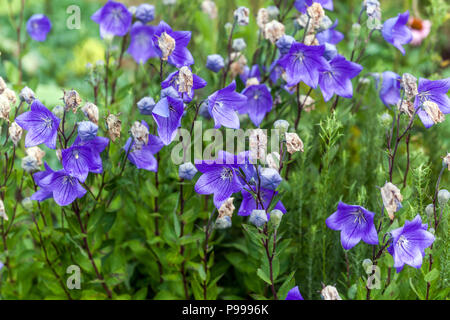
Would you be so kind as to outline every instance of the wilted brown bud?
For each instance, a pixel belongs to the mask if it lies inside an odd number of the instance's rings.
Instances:
[[[314,34],[310,34],[306,35],[304,42],[307,45],[311,46],[315,45],[319,45],[319,43],[317,39],[316,40],[316,35]]]
[[[8,100],[5,95],[0,95],[0,118],[2,118],[6,120],[9,120],[9,115],[11,108],[10,102]]]
[[[321,4],[315,1],[312,5],[307,8],[307,12],[310,18],[310,25],[314,27],[314,29],[320,28],[319,27],[323,17],[325,16],[325,12]]]
[[[283,24],[275,20],[270,21],[272,22],[267,23],[264,27],[264,38],[270,40],[273,44],[280,38],[284,35],[285,35],[285,28]]]
[[[112,141],[115,142],[118,137],[119,139],[121,132],[121,121],[116,115],[112,114],[110,114],[106,119],[106,123],[108,131],[108,133]]]
[[[292,154],[299,151],[304,152],[304,148],[302,140],[301,140],[297,134],[298,133],[292,133],[286,132],[285,137],[286,135],[286,141],[287,151],[291,154]]]
[[[140,150],[142,147],[148,143],[149,135],[149,131],[147,127],[139,121],[135,121],[132,126],[130,131],[133,138],[134,144],[134,146],[133,146],[136,150]]]
[[[76,113],[77,109],[77,108],[81,103],[82,101],[77,91],[73,90],[68,90],[70,91],[64,91],[63,102],[64,100],[66,110],[71,109],[72,109],[73,113]]]
[[[98,125],[99,113],[98,108],[95,104],[88,102],[87,102],[81,109],[86,117],[92,122],[97,125]]]
[[[213,1],[209,0],[204,0],[202,3],[201,7],[203,12],[207,14],[211,19],[216,19],[217,17],[217,9],[216,5]]]
[[[10,102],[11,106],[15,105],[17,101],[15,92],[12,90],[8,88],[6,88],[3,93],[3,97],[4,95],[8,100]]]
[[[262,8],[258,10],[257,17],[257,25],[258,25],[260,29],[264,30],[264,26],[269,22],[269,13],[267,9],[266,8]]]
[[[323,288],[321,292],[321,296],[322,296],[324,300],[342,300],[342,299],[339,295],[338,291],[337,290],[334,286],[328,285]]]
[[[247,64],[247,60],[243,54],[239,52],[232,52],[230,56],[230,60],[233,61],[230,65],[230,69],[231,77],[234,78],[238,75],[243,73],[244,69]]]
[[[218,211],[219,211],[218,218],[222,218],[226,216],[228,216],[231,218],[234,212],[235,208],[234,203],[233,205],[234,197],[230,197],[222,204]]]
[[[158,46],[162,53],[162,60],[167,60],[169,55],[171,55],[175,48],[175,40],[169,35],[165,32],[164,31],[158,39]]]
[[[444,115],[441,111],[436,103],[428,100],[423,103],[423,108],[428,115],[435,124],[438,123],[442,122],[446,119]]]
[[[193,75],[191,71],[188,66],[184,66],[179,69],[179,70],[177,82],[178,87],[178,91],[181,93],[190,93],[193,87]]]
[[[415,110],[414,109],[414,104],[412,101],[406,100],[402,100],[404,101],[400,101],[397,103],[398,109],[401,113],[405,113],[406,114],[411,118],[414,114]]]
[[[388,182],[380,189],[382,198],[383,204],[388,214],[391,221],[395,218],[394,213],[401,207],[401,203],[403,200],[403,198],[401,194],[399,189],[393,184],[390,182]]]
[[[21,127],[15,122],[12,122],[8,130],[9,130],[9,134],[15,146],[16,146],[21,139],[23,131]]]
[[[252,129],[249,138],[249,143],[250,149],[251,159],[265,159],[265,157],[267,149],[267,136],[263,130],[258,128],[259,129]]]
[[[0,95],[2,94],[7,87],[7,86],[3,78],[1,76],[0,79]]]
[[[447,166],[449,171],[450,171],[450,153],[446,153],[448,154],[443,158],[443,163]]]
[[[26,149],[26,155],[34,157],[37,161],[37,163],[40,167],[42,164],[42,160],[46,153],[41,149],[39,147],[35,146],[36,147],[31,147]]]
[[[412,99],[418,94],[417,79],[417,78],[412,75],[408,73],[404,73],[402,76],[401,82],[401,86],[404,88],[405,92],[405,96],[407,100],[411,100]]]
[[[36,99],[34,91],[28,87],[24,87],[19,94],[19,97],[21,101],[25,101],[28,104],[30,104]]]
[[[62,158],[62,150],[60,149],[56,149],[56,150],[55,152],[57,157],[61,162]]]
[[[234,17],[236,20],[238,25],[243,26],[244,26],[248,25],[249,21],[249,12],[250,12],[248,8],[241,6],[234,11]]]

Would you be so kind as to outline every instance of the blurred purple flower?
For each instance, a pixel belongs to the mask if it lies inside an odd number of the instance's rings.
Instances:
[[[380,98],[385,106],[387,107],[390,105],[397,105],[400,99],[400,79],[401,79],[399,75],[391,71],[386,71],[382,73],[382,79],[380,93],[379,91]]]
[[[299,290],[298,286],[296,286],[290,290],[287,295],[285,299],[286,300],[304,300]]]
[[[154,20],[155,11],[155,7],[153,5],[144,3],[145,4],[141,4],[136,8],[136,12],[135,15],[138,20],[145,24]]]
[[[303,13],[306,13],[307,7],[311,6],[314,2],[320,3],[324,9],[326,9],[332,11],[333,9],[333,1],[331,0],[295,0],[295,6],[297,10]]]
[[[407,23],[409,18],[409,10],[404,13],[400,14],[396,17],[386,20],[383,25],[382,31],[381,31],[384,38],[387,42],[391,44],[395,47],[404,55],[405,51],[402,45],[409,43],[412,39],[412,35],[411,30],[407,27]]]
[[[247,66],[244,67],[244,70],[242,74],[240,74],[240,78],[245,85],[247,81],[247,80],[251,78],[255,78],[259,80],[257,81],[261,81],[261,77],[259,67],[258,65],[253,65],[251,69]]]
[[[332,26],[329,28],[325,30],[318,33],[317,32],[316,38],[319,43],[319,44],[323,44],[328,43],[335,45],[337,44],[344,39],[344,35],[340,32],[336,30],[335,30],[338,24],[338,19],[336,19]]]
[[[131,29],[130,34],[131,38],[129,47],[127,51],[133,58],[137,63],[145,64],[148,59],[158,57],[158,54],[154,45],[152,38],[156,27],[144,25],[134,25]]]
[[[167,104],[168,116],[164,117],[153,112],[152,114],[155,121],[157,125],[158,134],[162,142],[166,145],[170,144],[176,136],[177,129],[181,126],[181,121],[184,111],[184,106],[183,102],[179,99],[171,98],[173,97],[169,96],[164,99]]]
[[[271,110],[273,103],[272,97],[270,92],[268,88],[264,83],[259,85],[252,85],[246,88],[242,92],[242,94],[247,97],[247,103],[243,105],[238,109],[239,113],[247,113],[255,126],[259,126],[263,120],[267,112]]]
[[[35,14],[31,16],[27,22],[26,27],[28,33],[33,40],[41,42],[46,40],[47,35],[50,31],[52,27],[51,21],[50,21],[48,17],[42,14]]]
[[[113,1],[108,1],[105,5],[94,13],[91,17],[93,21],[100,25],[100,34],[102,38],[109,36],[124,36],[129,30],[131,25],[132,19],[132,14],[128,10],[126,6],[121,3]]]
[[[450,114],[450,101],[446,93],[450,90],[450,78],[443,79],[434,81],[422,78],[419,79],[418,92],[419,92],[415,99],[414,105],[415,109],[419,109],[417,113],[426,128],[428,128],[435,124],[431,118],[426,111],[421,108],[422,104],[426,101],[430,101],[436,103],[438,107],[443,114]]]
[[[237,215],[246,216],[250,215],[253,210],[258,209],[263,209],[259,207],[259,202],[257,208],[255,199],[253,196],[253,194],[242,188],[242,195],[243,199]],[[268,209],[271,203],[278,193],[277,191],[261,188],[260,191],[260,196],[263,203],[264,209]],[[273,209],[277,209],[286,214],[286,210],[284,206],[281,201],[278,201]],[[267,213],[267,219],[271,219],[269,213]],[[246,187],[244,184],[244,188]]]

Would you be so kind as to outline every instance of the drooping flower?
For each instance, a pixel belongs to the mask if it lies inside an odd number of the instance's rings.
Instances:
[[[243,188],[242,193],[243,199],[237,215],[246,216],[251,214],[253,210],[257,209],[261,209],[259,201],[257,206],[257,204],[253,194],[244,189]],[[264,209],[268,209],[269,206],[278,193],[279,192],[267,189],[261,188],[259,194],[264,207]],[[279,209],[283,214],[286,213],[286,209],[281,201],[278,201],[275,205],[273,209]],[[270,219],[269,213],[267,213],[267,219]]]
[[[306,13],[308,7],[312,5],[315,2],[321,4],[321,5],[324,9],[332,11],[333,9],[333,1],[331,0],[295,0],[295,8],[299,11],[303,13]]]
[[[46,40],[47,35],[50,31],[52,26],[51,22],[48,17],[42,14],[33,14],[27,22],[26,28],[28,33],[33,40],[41,42]]]
[[[155,31],[155,27],[151,26],[143,25],[133,25],[130,32],[130,43],[129,47],[127,51],[133,58],[138,64],[145,64],[148,59],[158,57],[158,54],[152,40]]]
[[[154,112],[152,114],[157,126],[158,135],[164,144],[167,145],[171,143],[175,137],[177,130],[181,125],[181,121],[184,111],[184,104],[180,99],[176,99],[169,96],[166,98],[168,110],[168,116],[164,117],[159,115]]]
[[[278,60],[278,64],[282,66],[286,71],[287,82],[288,86],[293,86],[302,81],[309,86],[315,88],[317,87],[319,80],[319,76],[320,72],[329,69],[328,63],[323,56],[325,48],[324,45],[314,46],[309,46],[295,42],[292,45],[288,53]]]
[[[414,17],[410,17],[409,21],[408,22],[408,27],[410,28],[412,35],[412,39],[410,43],[411,45],[415,46],[419,46],[422,42],[429,34],[431,30],[431,21],[427,20],[421,20],[420,18]]]
[[[195,62],[190,52],[187,47],[191,37],[191,31],[173,31],[169,25],[163,21],[161,21],[155,30],[153,37],[153,42],[159,56],[162,60],[167,60],[171,64],[178,68],[191,65]]]
[[[326,224],[330,229],[341,231],[341,244],[345,250],[349,250],[362,240],[369,244],[376,245],[379,243],[376,229],[373,220],[375,214],[360,206],[356,205],[349,205],[342,202],[339,202],[336,212],[326,219]]]
[[[238,111],[241,113],[247,113],[255,126],[259,126],[263,120],[266,114],[271,110],[273,103],[272,97],[270,92],[266,84],[259,85],[252,85],[246,88],[242,92],[242,94],[247,97],[247,103],[241,106]]]
[[[382,79],[381,88],[379,94],[380,98],[385,106],[387,107],[390,105],[396,105],[400,100],[400,85],[401,87],[400,81],[401,77],[397,74],[391,71],[386,71],[382,73]]]
[[[127,141],[127,142],[123,148],[128,154],[128,160],[135,165],[138,169],[142,169],[156,172],[158,168],[158,163],[154,155],[159,152],[164,145],[160,138],[153,135],[149,135],[147,144],[138,146],[131,137]],[[141,123],[148,128],[147,123],[142,119]]]
[[[384,39],[395,47],[404,55],[405,51],[402,45],[409,43],[412,39],[412,34],[410,30],[406,25],[408,21],[409,17],[409,10],[404,13],[400,14],[396,17],[386,20],[383,25],[382,32]]]
[[[426,128],[433,126],[436,123],[446,114],[450,113],[450,101],[447,94],[450,88],[450,78],[434,81],[422,78],[420,78],[419,81],[418,92],[419,92],[414,101],[414,108],[418,111],[416,112]],[[427,101],[432,103],[426,103]]]
[[[124,36],[129,30],[131,25],[132,19],[132,15],[129,11],[126,6],[121,3],[109,0],[105,5],[94,13],[91,17],[93,21],[100,25],[100,34],[102,38],[113,36]]]
[[[201,176],[197,181],[195,185],[195,191],[200,194],[214,194],[214,203],[216,208],[220,208],[223,203],[234,193],[241,191],[243,187],[242,183],[238,175],[237,170],[239,166],[237,156],[231,154],[224,151],[219,151],[216,160],[211,160],[195,161],[196,168],[203,174]]]
[[[239,110],[247,101],[247,97],[235,91],[236,87],[235,80],[231,84],[226,87],[215,92],[208,97],[208,109],[211,116],[214,120],[215,124],[215,130],[222,126],[234,129],[239,129],[240,124],[238,116],[235,110]]]
[[[406,264],[418,269],[421,267],[425,253],[425,249],[434,243],[435,237],[431,233],[427,231],[429,225],[425,224],[422,224],[421,216],[419,214],[411,221],[406,220],[404,226],[391,231],[390,233],[392,237],[390,246],[388,248],[388,252],[393,256],[394,262],[394,266],[399,273]]]
[[[119,115],[109,114],[106,119],[106,124],[108,132],[108,134],[114,143],[116,139],[120,138],[121,132],[121,126],[122,122],[118,116]]]
[[[36,146],[40,144],[45,143],[47,147],[55,150],[56,146],[57,131],[60,121],[56,116],[43,105],[37,98],[31,105],[31,110],[20,115],[16,119],[16,121],[19,126],[28,131],[25,140],[25,148]]]
[[[353,89],[351,79],[357,76],[363,69],[361,65],[347,60],[342,55],[337,55],[329,62],[327,70],[321,71],[319,81],[321,91],[325,101],[329,101],[332,97],[335,94],[345,98],[351,98],[353,95]]]
[[[287,295],[285,299],[286,300],[304,300],[299,290],[298,286],[296,286],[290,290]]]
[[[340,32],[336,30],[336,28],[338,24],[338,19],[336,19],[332,26],[329,28],[323,31],[317,33],[316,38],[321,45],[327,43],[335,45],[337,44],[344,39],[344,35]]]
[[[202,88],[206,86],[207,82],[203,79],[195,74],[193,74],[189,66],[185,66],[170,74],[161,84],[161,88],[166,88],[170,86],[174,88],[178,93],[185,103],[191,102],[194,96],[194,91]]]

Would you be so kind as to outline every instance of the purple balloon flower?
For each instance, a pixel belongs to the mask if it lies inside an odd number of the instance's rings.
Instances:
[[[435,123],[424,109],[421,107],[425,101],[430,101],[436,103],[438,107],[443,114],[447,114],[450,113],[450,101],[446,93],[450,90],[450,78],[439,80],[434,81],[422,78],[419,79],[418,92],[419,92],[415,99],[414,105],[415,109],[419,109],[417,113],[426,128],[428,128],[435,124]]]
[[[16,121],[19,126],[28,131],[25,140],[25,148],[36,146],[45,143],[46,146],[52,149],[56,148],[57,131],[60,121],[56,116],[43,105],[37,98],[31,105],[31,110],[20,115],[16,119]]]
[[[303,13],[306,13],[307,9],[307,7],[311,6],[314,2],[320,3],[324,9],[326,9],[332,11],[333,9],[333,1],[331,0],[296,0],[295,2],[295,6],[297,10]]]
[[[224,151],[219,151],[217,159],[211,160],[195,161],[196,168],[202,173],[203,173],[197,181],[195,185],[195,191],[200,194],[214,194],[214,205],[218,208],[234,193],[241,191],[243,187],[242,183],[238,175],[237,170],[239,166],[238,162],[238,157]]]
[[[363,69],[361,65],[347,60],[342,55],[336,55],[329,63],[329,69],[320,73],[319,83],[325,101],[329,101],[334,94],[338,95],[345,98],[351,98],[353,95],[353,91],[351,79],[357,76]]]
[[[317,87],[319,79],[319,73],[329,69],[328,63],[323,56],[325,45],[315,46],[308,46],[301,43],[293,43],[288,54],[285,55],[278,60],[278,64],[282,66],[286,71],[287,81],[288,86],[293,86],[302,81],[309,86],[315,88]]]
[[[208,97],[208,109],[210,114],[214,120],[215,124],[215,130],[222,126],[234,129],[239,129],[240,124],[238,116],[235,110],[239,110],[247,101],[247,97],[235,91],[236,87],[235,80],[231,84],[224,88],[215,92]]]
[[[296,286],[290,290],[287,295],[285,299],[286,300],[304,300],[299,290],[298,286]]]
[[[242,105],[239,109],[239,113],[247,113],[254,125],[258,127],[261,123],[265,116],[267,112],[271,110],[273,103],[272,97],[270,92],[268,88],[264,83],[259,85],[252,85],[246,88],[242,92],[242,94],[247,97],[247,103]]]
[[[243,199],[237,215],[245,216],[249,216],[253,210],[257,209],[261,209],[258,202],[258,208],[257,208],[255,199],[251,193],[243,189],[242,194]],[[260,188],[260,196],[263,203],[264,209],[268,209],[269,205],[279,192],[267,189]],[[274,207],[274,209],[280,210],[283,214],[287,212],[284,206],[281,201],[278,201]],[[267,213],[267,219],[271,219],[269,213]]]
[[[339,202],[336,212],[326,219],[326,225],[331,229],[341,231],[341,244],[345,250],[349,250],[362,240],[369,244],[376,245],[379,243],[376,229],[373,220],[375,213],[371,212],[360,206],[354,205],[349,205],[342,202]]]
[[[133,58],[137,63],[145,64],[148,59],[158,57],[158,54],[154,45],[152,39],[155,29],[153,26],[141,25],[138,24],[133,26],[130,32],[131,39],[129,47],[127,51]]]
[[[397,105],[400,99],[400,76],[392,71],[386,71],[382,73],[382,80],[380,92],[379,91],[380,98],[385,106],[387,107],[390,105]]]
[[[41,42],[46,40],[47,35],[50,31],[52,26],[51,22],[48,17],[43,14],[33,14],[27,22],[26,26],[27,30],[28,33],[33,40]]]
[[[259,80],[257,81],[261,81],[261,77],[259,67],[258,65],[253,65],[251,69],[247,66],[244,67],[244,70],[242,74],[240,74],[240,78],[245,85],[247,81],[247,80],[251,78],[255,78]]]
[[[155,30],[153,37],[153,42],[159,56],[162,60],[167,60],[171,64],[178,68],[194,64],[194,60],[190,52],[187,47],[191,37],[191,31],[173,31],[169,25],[163,21],[161,21]]]
[[[436,238],[431,233],[427,231],[428,225],[423,223],[419,214],[411,221],[406,220],[404,226],[391,231],[392,240],[390,245],[388,248],[388,252],[393,256],[394,262],[394,266],[399,273],[402,270],[405,264],[409,265],[417,269],[421,267],[425,253],[425,248],[430,247]]]
[[[319,44],[323,44],[328,43],[336,45],[337,44],[344,39],[344,35],[340,32],[336,30],[335,30],[338,24],[338,19],[336,19],[332,26],[326,30],[317,33],[316,38],[319,43]]]
[[[159,152],[164,145],[160,138],[153,135],[149,135],[147,144],[136,148],[136,144],[132,143],[132,138],[130,137],[127,142],[123,148],[127,153],[130,147],[131,149],[128,154],[128,158],[130,162],[134,164],[138,169],[142,169],[156,172],[158,168],[158,163],[154,155]],[[148,124],[143,120],[140,122],[148,128]]]
[[[54,171],[45,163],[46,170],[42,172],[38,172],[33,175],[35,182],[41,189],[36,192],[30,197],[32,200],[41,201],[53,197],[56,203],[61,206],[65,206],[70,204],[78,198],[81,198],[85,195],[86,191],[80,184],[78,179],[70,175],[63,169],[58,171]]]
[[[382,31],[381,31],[384,38],[387,42],[391,44],[395,47],[404,55],[405,51],[402,45],[409,43],[412,39],[412,35],[411,30],[407,27],[407,23],[409,18],[409,11],[404,12],[406,13],[400,14],[396,17],[386,20],[383,25]]]
[[[173,98],[171,96],[167,96],[164,101],[166,104],[168,112],[168,116],[166,117],[160,115],[153,112],[152,114],[155,121],[157,125],[158,134],[162,142],[166,145],[170,144],[176,136],[177,129],[181,126],[181,121],[184,111],[184,106],[183,102],[179,99]]]
[[[105,5],[94,13],[91,17],[93,21],[100,25],[100,34],[102,38],[106,37],[107,35],[120,36],[124,36],[129,30],[131,25],[132,19],[132,14],[128,10],[126,6],[121,3],[113,1],[108,1]]]
[[[185,103],[191,102],[194,96],[194,90],[200,89],[206,86],[207,82],[203,79],[195,74],[192,75],[190,67],[184,67],[188,69],[188,73],[191,73],[192,77],[192,87],[188,88],[184,82],[187,80],[183,78],[184,74],[178,70],[170,74],[161,84],[161,88],[173,87],[178,93]],[[185,92],[186,89],[190,92]]]

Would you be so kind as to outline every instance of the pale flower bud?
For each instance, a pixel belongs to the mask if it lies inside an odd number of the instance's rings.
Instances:
[[[9,115],[11,108],[10,102],[8,100],[5,95],[0,95],[0,118],[2,118],[6,120],[9,120]]]
[[[149,131],[147,127],[140,122],[139,121],[135,121],[132,126],[130,131],[134,141],[134,148],[138,150],[148,143],[149,135]]]
[[[64,101],[65,106],[66,110],[71,109],[75,113],[77,109],[77,108],[81,103],[82,101],[77,91],[73,90],[68,90],[70,91],[64,91],[63,101]]]
[[[8,216],[6,214],[4,204],[2,200],[0,198],[0,217],[7,221],[8,221]]]
[[[39,166],[36,158],[32,156],[27,156],[23,158],[22,161],[21,165],[24,170],[28,173],[34,172],[39,170]]]
[[[94,104],[90,102],[87,102],[81,109],[85,116],[92,122],[97,125],[98,125],[99,114],[98,107]]]
[[[218,217],[218,218],[222,218],[226,216],[231,217],[232,217],[233,213],[234,213],[235,207],[233,203],[234,199],[234,197],[230,197],[222,204],[218,211],[219,212]]]
[[[234,12],[234,17],[239,25],[241,26],[245,26],[249,24],[249,9],[245,7],[241,6],[242,7],[238,7]]]
[[[1,76],[0,79],[0,95],[2,94],[7,87],[7,86],[3,78]]]
[[[37,146],[32,147],[28,148],[25,150],[27,155],[33,157],[37,160],[37,164],[38,166],[42,165],[42,160],[46,153],[41,149]]]
[[[249,138],[249,143],[251,158],[254,159],[264,159],[267,149],[267,136],[263,130],[258,128],[259,129],[252,129]]]
[[[438,193],[438,201],[441,206],[442,206],[446,205],[450,198],[450,193],[449,191],[445,189],[440,189]]]
[[[77,123],[78,136],[82,141],[86,141],[93,140],[97,135],[98,130],[98,126],[91,121],[81,121]]]
[[[219,229],[226,229],[231,227],[232,225],[232,221],[230,217],[229,216],[225,216],[223,217],[218,217],[215,222],[214,228]]]
[[[441,111],[436,103],[429,100],[428,100],[423,103],[422,107],[434,123],[440,123],[444,121],[445,120],[445,116],[444,115]]]
[[[400,100],[397,104],[398,110],[402,113],[403,113],[407,114],[410,119],[414,114],[415,111],[413,102],[408,100],[404,100],[402,101]]]
[[[16,144],[16,147],[19,141],[20,141],[22,136],[23,130],[16,122],[12,122],[8,130],[9,130],[9,134],[15,146]]]
[[[3,95],[7,98],[11,105],[15,105],[17,101],[15,92],[12,90],[8,88],[6,88],[3,93]]]
[[[258,11],[257,16],[257,24],[260,29],[264,29],[265,23],[266,25],[269,21],[269,14],[268,10],[264,8],[260,8]]]
[[[304,148],[302,140],[299,137],[296,133],[290,133],[286,132],[285,137],[286,135],[286,141],[287,151],[291,154],[292,154],[299,151],[304,152]]]
[[[281,222],[283,215],[283,214],[280,210],[276,209],[275,209],[270,212],[270,221],[276,230],[278,228]]]
[[[177,79],[178,91],[181,93],[191,93],[191,91],[193,87],[193,75],[189,67],[185,66],[184,66],[179,69],[178,77]]]
[[[278,187],[282,180],[282,179],[277,169],[269,168],[264,168],[260,169],[260,186],[265,189],[274,190]]]
[[[120,137],[121,131],[121,121],[116,115],[112,114],[110,114],[106,119],[106,124],[108,132],[108,133],[112,141],[114,142]]]
[[[384,207],[385,207],[391,221],[395,218],[394,213],[398,211],[402,206],[401,205],[402,200],[403,202],[403,197],[400,192],[400,191],[395,185],[390,182],[386,182],[384,186],[380,189],[383,203]]]
[[[443,165],[448,167],[449,172],[450,170],[450,153],[446,153],[448,154],[443,158]]]
[[[431,202],[425,209],[425,212],[427,216],[427,218],[429,222],[432,221],[434,213],[434,206]]]
[[[232,47],[233,50],[239,52],[245,50],[246,46],[245,40],[242,38],[237,38],[233,40]]]
[[[201,5],[202,11],[207,14],[210,18],[211,19],[216,19],[217,17],[217,8],[215,2],[214,2],[210,0],[204,0]]]
[[[418,96],[417,78],[412,75],[408,73],[403,73],[401,81],[401,85],[405,91],[405,95],[408,100],[414,98],[417,94]]]
[[[266,212],[264,211],[266,210],[256,210],[256,209],[251,212],[251,213],[249,221],[257,227],[261,227],[262,226],[268,221]]]
[[[272,44],[276,44],[274,43],[283,36],[285,35],[285,28],[283,24],[275,20],[270,21],[272,22],[267,23],[264,27],[264,38],[270,40]]]
[[[267,7],[267,11],[271,19],[272,18],[277,18],[279,14],[279,10],[277,6],[272,5]]]
[[[25,102],[28,104],[30,104],[36,99],[34,91],[28,87],[24,87],[19,94],[19,96],[20,100]]]
[[[315,29],[319,28],[321,22],[323,17],[325,16],[325,12],[321,4],[315,1],[312,5],[307,8],[307,12],[310,18],[310,25]]]
[[[186,162],[186,163],[181,164],[179,168],[179,176],[181,179],[188,180],[192,180],[198,171],[194,165],[190,162]]]
[[[175,40],[169,35],[165,32],[164,31],[158,39],[158,46],[162,53],[162,60],[167,60],[170,55],[171,55],[175,48]]]
[[[339,295],[338,291],[337,290],[334,286],[329,285],[325,287],[324,287],[321,292],[321,295],[324,300],[342,300],[342,299]]]
[[[286,132],[289,128],[289,122],[285,120],[281,119],[275,121],[273,126],[274,126],[275,129],[280,130],[282,134]]]

